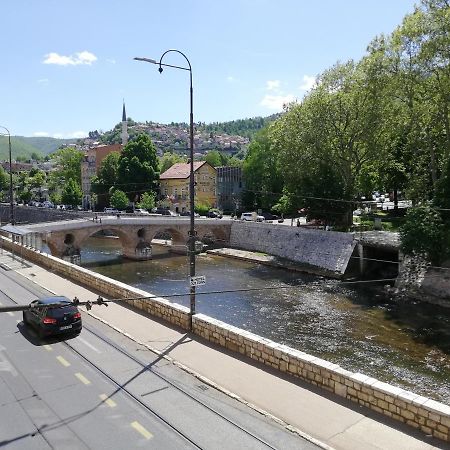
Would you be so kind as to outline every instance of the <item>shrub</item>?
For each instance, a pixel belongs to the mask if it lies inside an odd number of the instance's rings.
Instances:
[[[448,245],[448,231],[445,227],[439,211],[428,205],[422,205],[417,207],[412,208],[408,211],[404,225],[400,228],[401,244],[401,248],[404,253],[411,255],[419,253],[425,253],[430,261],[434,264],[439,264],[446,258],[449,253]]]

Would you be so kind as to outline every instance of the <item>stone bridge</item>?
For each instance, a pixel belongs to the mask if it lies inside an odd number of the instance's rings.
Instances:
[[[108,232],[117,235],[121,243],[123,256],[131,259],[140,260],[151,258],[151,241],[160,234],[170,235],[172,240],[172,251],[186,252],[190,227],[190,217],[119,217],[103,216],[98,218],[44,223],[21,226],[22,229],[39,236],[46,242],[53,256],[62,258],[78,256],[87,238],[99,232]],[[195,218],[195,227],[198,241],[207,242],[219,242],[223,245],[229,245],[232,220],[220,219]]]

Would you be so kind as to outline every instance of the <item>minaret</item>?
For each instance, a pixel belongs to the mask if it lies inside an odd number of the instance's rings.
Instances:
[[[125,146],[127,144],[128,140],[127,124],[127,120],[124,101],[123,102],[122,124],[122,131],[121,135],[122,141],[122,145]]]

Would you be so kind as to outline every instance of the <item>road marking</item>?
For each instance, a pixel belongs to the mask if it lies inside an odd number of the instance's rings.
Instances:
[[[85,377],[80,373],[75,373],[75,375],[83,384],[88,385],[92,383]]]
[[[61,356],[57,356],[56,359],[65,367],[69,367],[71,364]]]
[[[99,396],[102,401],[110,407],[113,408],[117,406],[117,404],[105,394],[100,394],[100,396]]]
[[[47,344],[43,345],[43,346],[47,351],[51,351],[53,350],[51,346]]]
[[[88,347],[99,354],[102,352],[99,350],[91,344],[82,338],[80,337],[78,337],[78,341],[80,341]]]
[[[137,431],[145,438],[149,440],[149,439],[153,438],[153,434],[151,433],[142,426],[139,422],[135,421],[131,423],[131,426]]]

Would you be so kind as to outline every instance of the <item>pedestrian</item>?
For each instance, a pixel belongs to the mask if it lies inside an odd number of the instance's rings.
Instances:
[[[298,228],[299,226],[300,228],[300,221],[298,217],[296,223]]]

